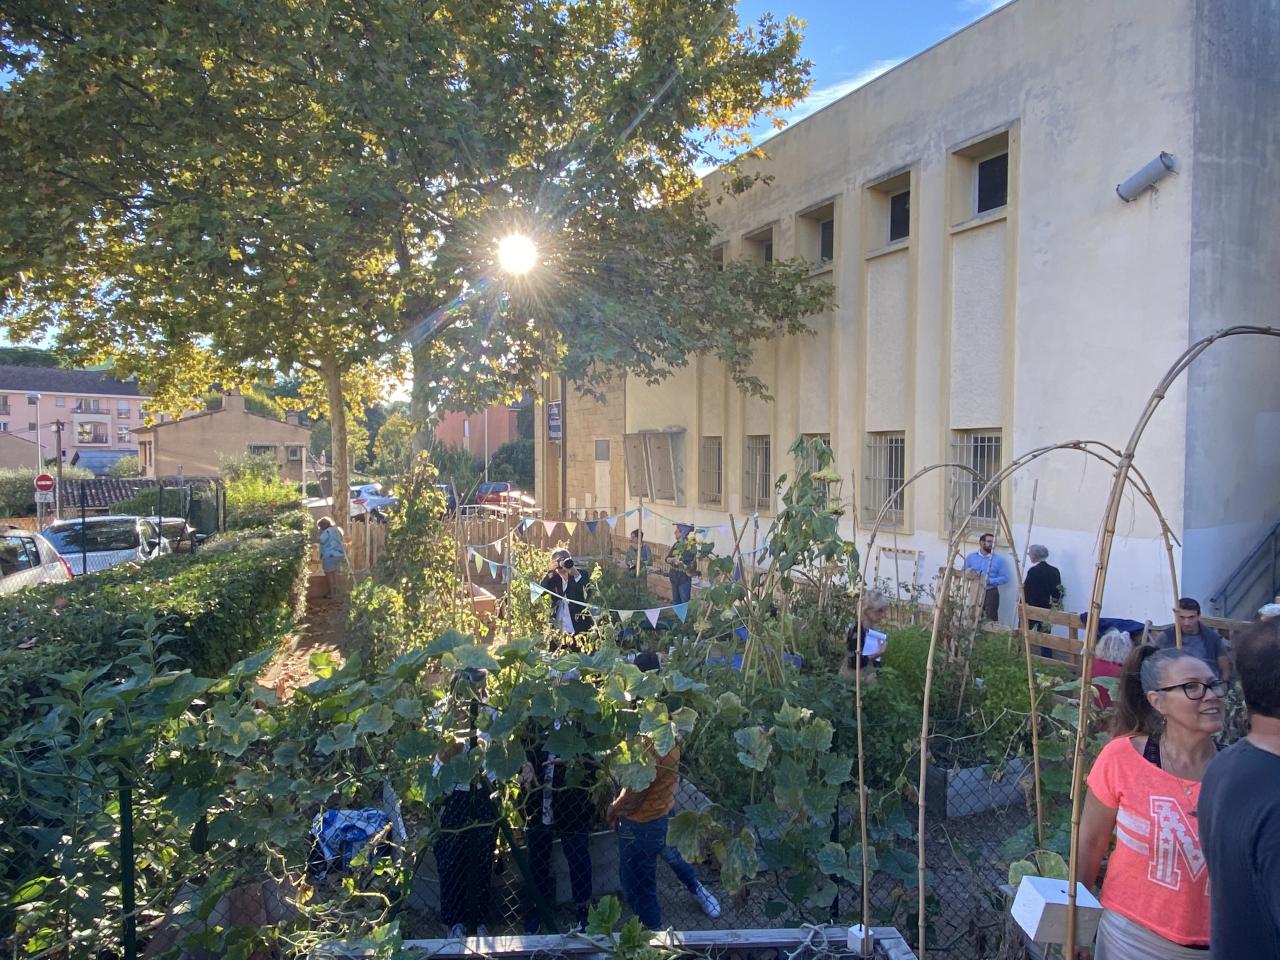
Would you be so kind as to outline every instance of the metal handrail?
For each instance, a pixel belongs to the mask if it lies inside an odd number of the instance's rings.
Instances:
[[[1225,616],[1229,616],[1233,611],[1231,597],[1245,595],[1268,571],[1270,575],[1270,595],[1274,596],[1280,587],[1280,522],[1277,522],[1256,546],[1226,578],[1210,598],[1210,605]],[[1263,564],[1266,553],[1270,553],[1270,566]]]

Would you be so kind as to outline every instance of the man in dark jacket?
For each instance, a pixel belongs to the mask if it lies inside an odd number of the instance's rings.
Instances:
[[[1065,595],[1060,570],[1046,562],[1050,552],[1043,545],[1033,544],[1028,549],[1028,557],[1032,562],[1025,575],[1023,589],[1026,605],[1048,609],[1060,609]],[[1030,630],[1048,632],[1048,625],[1037,621],[1029,621],[1028,626]]]

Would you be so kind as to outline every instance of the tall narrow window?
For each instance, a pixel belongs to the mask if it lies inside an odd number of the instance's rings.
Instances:
[[[1008,197],[1008,153],[1002,153],[978,162],[976,172],[976,214],[1006,206]]]
[[[901,489],[905,480],[905,434],[901,432],[871,432],[866,434],[864,446],[863,469],[862,514],[864,523],[872,525],[882,508],[886,508],[883,523],[901,527],[905,521],[905,492]]]
[[[745,438],[744,453],[744,469],[743,508],[750,510],[769,510],[772,502],[771,443],[771,438],[767,435],[750,435]]]
[[[721,505],[723,497],[722,468],[722,438],[718,436],[702,436],[700,444],[699,469],[699,502],[706,505]]]
[[[828,218],[821,221],[819,225],[819,258],[821,262],[831,262],[834,258],[834,218]]]
[[[723,272],[725,265],[725,247],[722,245],[712,250],[712,263],[716,272]]]
[[[764,263],[772,263],[774,259],[774,251],[772,238],[763,242],[762,247],[762,252]]]
[[[608,462],[610,459],[610,441],[607,439],[596,439],[594,442],[595,451],[594,452],[594,459],[598,462]]]
[[[1002,435],[998,429],[953,431],[952,444],[952,462],[965,465],[972,469],[973,473],[954,469],[950,471],[947,499],[949,526],[953,531],[962,523],[991,477],[1001,469]],[[1000,505],[1000,493],[998,488],[975,509],[971,527],[978,529],[994,529]]]
[[[910,228],[910,190],[906,190],[893,194],[889,199],[889,233],[888,238],[890,242],[908,238]]]

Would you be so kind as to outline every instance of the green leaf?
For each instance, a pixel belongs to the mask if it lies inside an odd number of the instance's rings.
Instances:
[[[738,746],[737,757],[744,766],[757,771],[763,771],[767,769],[769,758],[772,752],[772,745],[766,732],[762,727],[754,726],[736,731],[734,735],[735,742]]]
[[[1030,860],[1022,859],[1014,862],[1010,865],[1008,873],[1008,884],[1016,890],[1024,877],[1037,875],[1037,868]]]
[[[396,716],[392,709],[381,703],[375,703],[360,713],[355,726],[355,735],[380,735],[386,733],[394,725]]]
[[[591,906],[588,915],[587,934],[594,936],[611,936],[621,920],[622,911],[620,903],[617,897],[612,895],[606,895]]]
[[[721,880],[730,892],[736,892],[747,882],[755,877],[759,868],[759,860],[754,835],[744,829],[727,844],[721,866]]]

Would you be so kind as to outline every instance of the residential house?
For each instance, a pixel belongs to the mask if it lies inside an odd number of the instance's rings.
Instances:
[[[1233,323],[1279,326],[1280,268],[1280,21],[1272,4],[1220,4],[1202,0],[1014,1],[770,138],[745,168],[768,178],[740,195],[722,193],[719,171],[704,180],[719,238],[708,260],[805,258],[836,290],[833,308],[809,320],[812,333],[760,345],[752,372],[767,385],[772,400],[741,393],[713,357],[696,358],[658,387],[630,379],[610,400],[613,419],[587,416],[594,406],[569,391],[560,423],[567,440],[550,442],[546,415],[537,418],[538,489],[548,510],[594,507],[598,461],[571,452],[606,440],[611,472],[627,472],[627,508],[642,496],[666,517],[705,526],[758,514],[766,525],[779,509],[774,480],[796,468],[787,451],[798,436],[823,437],[834,448],[844,535],[864,548],[877,511],[889,504],[879,544],[918,554],[914,574],[926,584],[946,560],[946,542],[981,486],[959,470],[939,470],[896,492],[920,468],[946,462],[967,465],[983,479],[1022,453],[1047,444],[1089,438],[1122,448],[1164,372],[1192,342]],[[1177,538],[1178,591],[1221,606],[1237,566],[1271,565],[1255,582],[1275,583],[1277,550],[1264,548],[1280,522],[1280,341],[1241,336],[1217,343],[1174,384],[1147,428],[1136,458]],[[1017,534],[1046,545],[1064,577],[1067,608],[1086,607],[1111,469],[1076,452],[1044,457],[1000,486],[999,499]],[[1126,494],[1107,583],[1105,614],[1168,622],[1173,591],[1159,525],[1144,502]],[[1122,198],[1116,186],[1144,168],[1156,170],[1155,188]],[[1251,616],[1257,599],[1239,590],[1225,615]],[[993,501],[979,508],[971,536],[996,524]],[[1013,623],[1014,592],[1006,589],[1001,616]],[[558,399],[552,378],[541,399]]]
[[[133,429],[142,423],[143,407],[150,398],[140,393],[137,382],[117,380],[100,372],[20,365],[0,365],[0,431],[38,442],[51,458],[57,449],[56,425],[61,424],[61,440],[64,462],[76,462],[103,475],[118,458],[138,453]]]
[[[53,452],[38,447],[35,441],[11,432],[0,432],[0,467],[5,469],[16,468],[42,469]]]
[[[180,476],[217,476],[223,460],[229,457],[247,454],[266,455],[275,459],[285,479],[303,481],[304,456],[310,443],[310,428],[299,424],[296,414],[290,414],[284,421],[250,412],[245,407],[245,398],[236,390],[223,395],[221,407],[136,429],[140,462],[144,476],[151,478]]]
[[[481,411],[470,413],[455,411],[445,413],[433,431],[435,439],[438,443],[466,450],[482,461],[487,461],[498,447],[518,437],[517,408],[505,405],[494,404]]]

